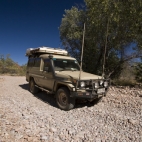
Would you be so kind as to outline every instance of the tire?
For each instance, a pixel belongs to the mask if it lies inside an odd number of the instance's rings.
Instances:
[[[31,93],[35,94],[39,92],[39,88],[36,87],[35,84],[36,86],[34,79],[30,79],[29,85],[29,89]]]
[[[68,111],[69,110],[74,108],[75,104],[75,99],[70,97],[70,93],[68,89],[64,87],[60,88],[59,88],[56,94],[56,100],[57,104],[60,109]]]

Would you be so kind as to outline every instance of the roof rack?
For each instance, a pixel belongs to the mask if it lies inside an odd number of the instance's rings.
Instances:
[[[33,56],[37,54],[39,55],[40,54],[51,54],[62,55],[67,56],[68,54],[69,53],[65,50],[57,48],[46,47],[42,46],[44,47],[32,48],[28,48],[26,51],[26,56],[30,56],[28,57]]]

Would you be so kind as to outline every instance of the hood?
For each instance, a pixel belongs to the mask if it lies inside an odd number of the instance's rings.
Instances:
[[[62,77],[63,75],[74,78],[74,79],[78,79],[79,77],[79,75],[80,71],[55,71],[56,76],[60,75],[59,76],[61,75]],[[97,75],[92,74],[85,72],[81,71],[81,80],[85,80],[96,79],[102,79],[102,77]]]

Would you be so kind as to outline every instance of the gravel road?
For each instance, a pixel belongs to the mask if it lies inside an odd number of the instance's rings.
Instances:
[[[45,142],[109,142],[142,142],[142,90],[128,87],[124,88],[120,88],[110,87],[109,91],[106,97],[103,98],[102,101],[97,104],[93,105],[89,104],[80,104],[78,103],[74,109],[69,111],[63,111],[58,109],[54,99],[52,95],[42,92],[35,96],[28,91],[28,84],[25,80],[25,77],[5,76],[0,76],[0,142]]]

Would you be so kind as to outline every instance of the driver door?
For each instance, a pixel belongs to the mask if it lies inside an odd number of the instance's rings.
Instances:
[[[47,90],[52,90],[53,88],[54,83],[54,79],[53,72],[51,67],[51,63],[50,59],[46,59],[44,60],[43,71],[43,76],[42,74],[43,78],[42,85],[43,87],[49,89]]]

